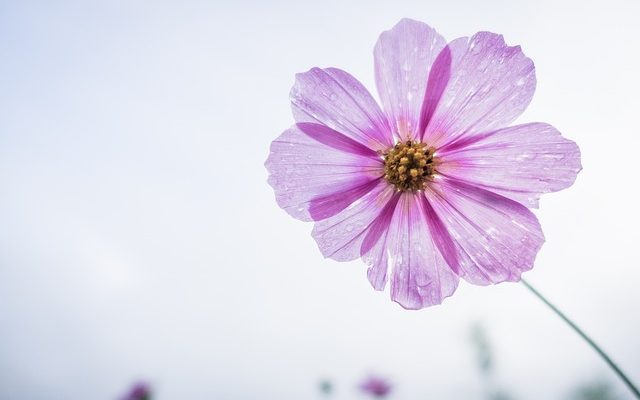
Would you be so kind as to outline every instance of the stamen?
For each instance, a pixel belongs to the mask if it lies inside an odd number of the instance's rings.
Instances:
[[[414,192],[423,190],[427,182],[432,179],[435,172],[435,164],[434,155],[435,149],[431,147],[427,148],[426,144],[415,142],[410,140],[397,143],[394,147],[383,153],[384,159],[384,179],[395,186],[400,191],[409,191]]]

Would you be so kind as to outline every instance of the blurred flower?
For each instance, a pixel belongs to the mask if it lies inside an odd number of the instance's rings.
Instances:
[[[297,75],[290,95],[295,124],[273,141],[266,165],[278,205],[295,218],[316,222],[312,234],[324,256],[343,262],[361,257],[369,266],[368,277],[375,290],[383,290],[390,279],[392,299],[409,310],[438,304],[455,291],[460,278],[479,285],[519,280],[522,272],[530,270],[544,239],[538,220],[528,207],[537,207],[540,194],[560,190],[572,184],[581,168],[579,147],[546,123],[531,123],[507,127],[522,113],[532,98],[536,84],[534,64],[518,47],[507,47],[502,36],[485,31],[447,43],[434,29],[421,22],[404,19],[390,30],[381,34],[374,50],[375,78],[383,109],[360,82],[339,68],[315,69]]]
[[[152,396],[151,390],[149,386],[145,383],[139,382],[132,386],[127,395],[121,398],[121,400],[151,400]]]
[[[380,397],[378,398],[386,397],[391,391],[392,387],[388,381],[380,377],[370,376],[360,385],[360,389],[364,392],[374,397]]]

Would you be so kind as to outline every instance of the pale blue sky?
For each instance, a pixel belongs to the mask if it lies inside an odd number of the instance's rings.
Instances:
[[[581,146],[584,169],[571,189],[544,197],[538,212],[547,240],[528,278],[587,329],[636,380],[640,382],[640,272],[636,258],[640,213],[637,208],[640,89],[639,7],[630,1],[585,2],[461,1],[330,1],[316,2],[284,1],[264,2],[45,2],[1,2],[0,12],[0,399],[114,399],[134,378],[148,379],[157,389],[158,399],[313,399],[319,377],[335,378],[340,399],[357,398],[353,384],[370,370],[390,377],[398,384],[394,399],[475,399],[482,389],[468,339],[468,328],[477,320],[485,321],[497,351],[498,380],[522,400],[561,399],[579,382],[601,377],[618,384],[598,358],[519,284],[482,288],[464,284],[441,306],[417,312],[405,311],[369,286],[362,262],[340,263],[323,259],[310,235],[311,225],[294,220],[277,208],[263,165],[271,140],[292,123],[287,96],[295,74],[315,66],[335,66],[349,71],[374,91],[372,49],[378,35],[405,16],[428,22],[449,39],[488,30],[504,34],[508,44],[519,44],[536,63],[538,88],[532,104],[519,121],[548,121]]]

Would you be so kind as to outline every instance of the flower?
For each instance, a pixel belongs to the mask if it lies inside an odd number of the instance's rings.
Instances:
[[[148,385],[144,383],[140,382],[133,385],[127,394],[121,400],[149,400],[152,398],[151,391]]]
[[[418,21],[403,19],[390,30],[381,34],[374,50],[374,72],[382,110],[361,82],[338,68],[314,68],[298,75],[290,94],[295,123],[272,142],[269,157],[265,163],[278,205],[298,220],[315,221],[312,234],[324,256],[341,262],[362,258],[368,266],[367,276],[375,290],[383,290],[389,279],[391,298],[406,309],[418,309],[437,304],[454,293],[460,278],[478,286],[519,280],[522,273],[532,268],[545,237],[531,208],[537,208],[540,194],[560,190],[573,184],[581,168],[579,148],[548,123],[530,123],[508,126],[523,112],[533,96],[536,83],[534,65],[518,47],[507,46],[502,36],[484,31],[448,42],[432,28]]]
[[[364,380],[360,386],[360,389],[364,392],[374,397],[386,397],[391,391],[392,387],[390,383],[384,379],[379,377],[371,376]]]

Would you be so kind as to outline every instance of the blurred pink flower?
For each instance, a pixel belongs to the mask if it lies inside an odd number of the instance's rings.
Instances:
[[[151,391],[149,386],[146,383],[140,382],[133,385],[125,396],[120,399],[122,400],[151,400]]]
[[[370,376],[360,385],[360,389],[364,392],[374,397],[378,397],[380,398],[385,397],[391,392],[392,388],[391,384],[386,380],[380,377]]]
[[[487,31],[448,42],[425,23],[404,19],[390,30],[382,33],[374,49],[375,80],[383,109],[360,82],[339,68],[314,69],[297,75],[290,95],[295,124],[273,141],[266,165],[278,205],[297,219],[316,222],[312,233],[323,255],[342,262],[361,258],[369,265],[368,277],[375,290],[383,290],[390,277],[392,299],[409,310],[438,304],[455,291],[460,278],[477,285],[519,280],[522,273],[530,269],[545,239],[536,217],[528,208],[537,208],[540,195],[571,186],[581,168],[579,147],[546,123],[528,123],[509,127],[531,101],[536,84],[534,64],[518,47],[507,46],[502,36]]]

